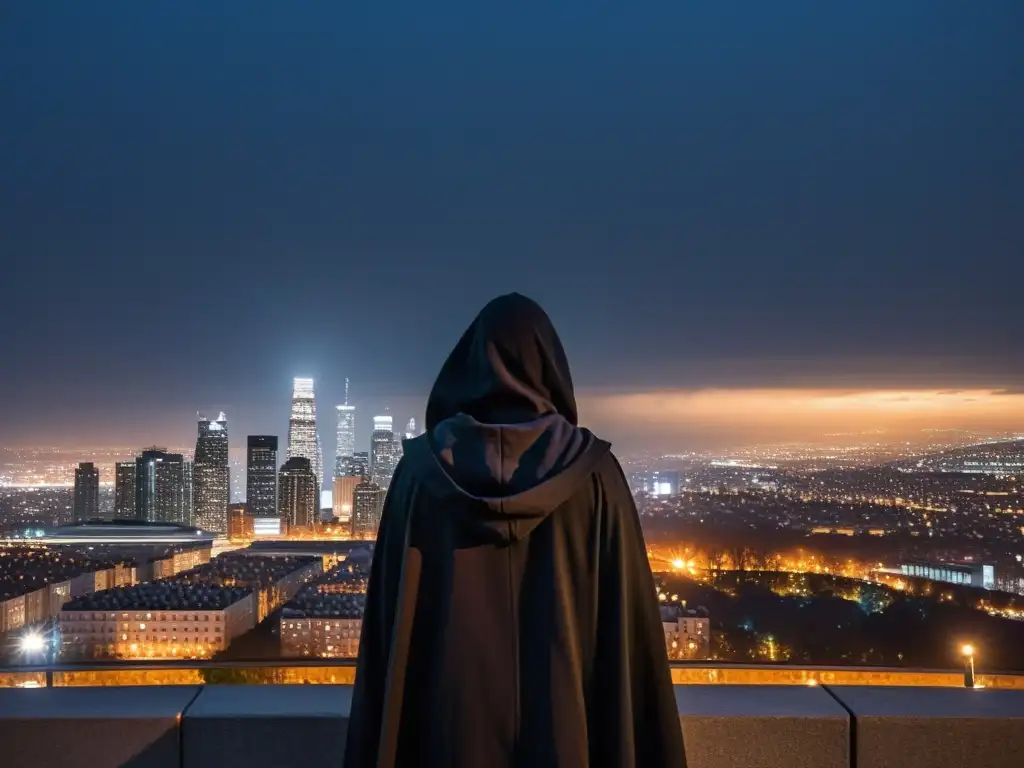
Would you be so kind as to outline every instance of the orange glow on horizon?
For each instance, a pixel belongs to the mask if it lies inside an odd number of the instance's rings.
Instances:
[[[671,390],[617,395],[581,396],[581,410],[586,418],[596,422],[651,427],[778,427],[784,430],[812,428],[823,431],[846,429],[861,431],[872,429],[996,429],[1011,430],[1024,428],[1024,394],[1012,393],[1005,394],[996,389],[944,390],[755,389],[704,389],[700,390]]]

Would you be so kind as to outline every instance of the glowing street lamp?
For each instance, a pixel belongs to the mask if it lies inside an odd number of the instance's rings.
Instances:
[[[20,640],[20,649],[23,654],[27,656],[33,656],[41,654],[46,650],[46,640],[44,636],[36,631],[23,636]]]
[[[974,648],[969,644],[964,644],[961,649],[961,653],[963,657],[964,669],[964,687],[969,688],[976,688],[975,681]]]

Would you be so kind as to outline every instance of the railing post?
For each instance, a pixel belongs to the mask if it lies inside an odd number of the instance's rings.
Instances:
[[[974,653],[973,645],[964,645],[961,650],[962,651],[964,667],[964,688],[975,688],[975,676]]]

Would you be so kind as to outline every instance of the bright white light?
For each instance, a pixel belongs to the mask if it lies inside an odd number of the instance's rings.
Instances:
[[[45,650],[46,644],[45,638],[40,633],[31,633],[22,637],[20,641],[20,648],[23,653],[28,654],[36,654],[41,653]]]
[[[312,398],[314,395],[314,380],[311,378],[293,378],[293,398]]]
[[[254,518],[254,536],[280,536],[282,527],[280,518]]]

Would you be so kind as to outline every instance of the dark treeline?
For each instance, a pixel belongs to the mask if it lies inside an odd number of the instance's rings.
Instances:
[[[912,595],[881,585],[815,574],[762,573],[749,571],[713,574],[713,583],[702,583],[678,575],[664,576],[663,588],[692,607],[705,606],[711,613],[713,655],[718,660],[742,662],[788,661],[815,664],[875,665],[955,669],[961,662],[958,649],[966,642],[977,648],[979,669],[1014,671],[1024,670],[1024,622],[993,616],[967,605],[970,598],[962,589],[952,601],[945,598],[950,594]]]

